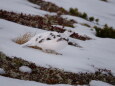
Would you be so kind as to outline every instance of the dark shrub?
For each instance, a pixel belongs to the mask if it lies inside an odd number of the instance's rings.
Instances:
[[[99,19],[95,19],[95,20],[98,24],[99,20]]]
[[[109,27],[106,23],[103,28],[98,27],[96,26],[94,27],[96,31],[96,36],[104,38],[115,38],[115,29],[112,28],[114,27]]]
[[[78,16],[79,14],[78,9],[76,8],[70,8],[69,13],[71,14],[69,15]]]
[[[89,21],[92,21],[90,22],[94,21],[94,17],[89,17]]]
[[[82,18],[87,19],[88,17],[86,13],[85,12],[82,14]]]

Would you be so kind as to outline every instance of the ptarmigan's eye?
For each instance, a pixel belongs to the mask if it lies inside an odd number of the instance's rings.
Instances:
[[[51,40],[51,38],[47,38],[46,40]]]

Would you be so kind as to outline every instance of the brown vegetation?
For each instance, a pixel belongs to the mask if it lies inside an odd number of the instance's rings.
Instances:
[[[41,0],[28,0],[29,2],[39,5],[41,10],[43,10],[51,12],[55,12],[59,14],[68,14],[68,10],[67,12],[64,8],[60,7],[53,3],[47,1]]]
[[[63,33],[65,30],[64,28],[56,27],[57,26],[52,26],[57,20],[57,25],[61,25],[60,24],[63,26],[74,26],[72,25],[76,22],[74,20],[70,20],[64,19],[58,16],[49,16],[49,14],[47,18],[47,16],[43,17],[42,17],[38,15],[33,16],[31,15],[27,15],[22,13],[18,14],[18,13],[11,12],[0,10],[0,18],[15,22],[16,23],[24,25],[33,27],[46,30],[59,32]],[[78,34],[79,33],[75,33],[71,35],[71,37],[76,39],[83,40],[90,40],[91,38],[87,36],[83,36]]]
[[[62,70],[54,68],[46,68],[38,66],[35,65],[35,64],[24,60],[16,57],[12,58],[11,58],[7,56],[1,52],[0,53],[0,68],[1,68],[5,70],[5,74],[0,74],[0,75],[8,77],[15,78],[23,80],[28,80],[40,82],[50,84],[66,84],[77,85],[90,84],[88,83],[92,80],[99,80],[110,83],[111,84],[115,85],[115,78],[112,74],[110,70],[104,69],[96,69],[98,70],[94,73],[78,73],[66,72]],[[31,73],[23,72],[19,71],[19,67],[21,67],[22,66],[27,66],[32,69],[32,72]]]
[[[27,42],[27,40],[28,42],[30,38],[34,36],[35,35],[29,32],[28,32],[24,34],[19,36],[20,37],[18,37],[12,40],[16,43],[19,44],[23,44]]]

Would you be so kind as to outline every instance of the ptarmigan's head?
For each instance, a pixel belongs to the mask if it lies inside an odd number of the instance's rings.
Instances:
[[[71,30],[65,30],[64,34],[69,37],[71,35],[75,32]]]

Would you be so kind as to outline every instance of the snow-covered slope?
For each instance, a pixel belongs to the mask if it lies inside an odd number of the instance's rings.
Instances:
[[[51,85],[40,83],[35,82],[31,81],[27,81],[15,79],[8,78],[0,76],[0,85],[3,86],[73,86],[71,85],[62,84],[58,85],[59,84],[55,85]],[[90,83],[90,86],[113,86],[109,84],[104,82],[92,80]],[[75,85],[78,86],[89,86],[87,85]],[[7,82],[7,83],[6,84],[6,82]]]
[[[28,14],[37,15],[38,14],[42,16],[45,14],[49,14],[49,12],[44,11],[42,10],[38,10],[39,6],[36,5],[31,3],[27,2],[27,0],[0,0],[0,9],[5,9],[3,10],[11,11],[19,13],[23,13]],[[52,14],[54,14],[53,12]],[[51,14],[52,13],[50,13],[50,14]]]
[[[83,48],[74,47],[69,45],[64,49],[58,52],[62,53],[64,55],[60,55],[48,54],[35,49],[29,48],[24,48],[17,44],[12,41],[14,39],[22,34],[27,33],[25,32],[40,33],[45,32],[45,30],[29,27],[17,24],[6,20],[0,19],[0,50],[9,56],[15,56],[32,62],[38,65],[45,67],[52,67],[62,69],[65,71],[74,72],[76,73],[81,72],[95,72],[96,68],[101,68],[111,70],[114,75],[115,75],[115,49],[115,39],[105,38],[99,38],[95,36],[95,31],[92,31],[91,28],[86,27],[79,24],[79,23],[74,26],[77,26],[73,29],[77,32],[82,35],[87,35],[94,39],[90,40],[84,41],[72,39],[77,43],[80,44]],[[95,17],[100,19],[100,24],[104,24],[106,23],[115,27],[115,16],[114,18],[115,12],[115,2],[114,0],[110,0],[110,1],[106,3],[98,0],[61,0],[61,4],[59,0],[46,0],[56,3],[56,4],[65,8],[68,10],[71,7],[75,8],[76,6],[81,12],[85,12],[89,14],[89,16],[95,16]],[[0,0],[0,9],[2,9],[19,13],[23,12],[23,13],[36,15],[38,14],[43,16],[45,14],[53,14],[48,12],[39,10],[33,7],[35,7],[39,8],[39,7],[24,0]],[[14,85],[19,84],[19,86],[44,86],[48,86],[46,85],[38,84],[33,82],[25,81],[18,81],[17,79],[15,84],[15,80],[3,77],[0,77],[0,85],[3,86],[7,86],[7,84],[5,83],[1,84],[3,79],[3,83],[4,82],[8,81],[9,85],[10,86]],[[65,16],[63,17],[73,18],[77,21],[78,18],[79,22],[86,22],[89,24],[94,24],[87,22],[87,21],[80,18],[69,16]],[[65,29],[72,29],[74,28],[65,27]],[[64,85],[57,85],[60,86],[66,86]],[[25,85],[24,84],[20,83],[25,83]]]
[[[49,85],[36,82],[32,81],[19,80],[17,79],[8,78],[0,76],[0,85],[3,86],[70,86],[72,85],[67,85],[63,84],[59,85]],[[7,82],[7,83],[6,84],[6,82]]]
[[[59,6],[63,7],[68,10],[72,7],[73,8],[77,8],[80,10],[78,11],[85,12],[90,16],[94,16],[95,18],[99,18],[100,20],[100,24],[102,24],[102,25],[107,23],[108,24],[111,26],[114,26],[115,28],[115,22],[114,24],[115,20],[115,0],[108,0],[108,2],[104,2],[100,0],[45,0],[48,1],[49,1],[54,3],[58,5]],[[61,3],[59,2],[61,1]]]
[[[31,61],[37,64],[38,65],[44,66],[46,67],[50,66],[66,70],[66,71],[79,72],[84,72],[88,71],[90,72],[94,72],[95,69],[90,65],[93,65],[98,68],[106,68],[112,70],[113,73],[115,73],[115,66],[114,62],[115,58],[114,59],[115,53],[113,46],[114,48],[115,46],[115,41],[114,39],[110,39],[106,38],[107,39],[98,38],[94,38],[96,39],[83,42],[85,41],[74,40],[84,48],[80,48],[69,46],[64,49],[65,50],[59,51],[59,52],[63,54],[62,56],[58,55],[54,55],[45,53],[38,50],[37,50],[30,48],[24,48],[17,44],[12,41],[14,39],[25,32],[33,32],[40,33],[44,32],[44,31],[34,28],[32,28],[24,26],[14,23],[4,20],[0,19],[0,25],[2,29],[0,29],[1,30],[0,33],[1,38],[0,39],[0,45],[1,51],[5,52],[7,55],[11,56],[15,56],[20,57],[26,60]]]

